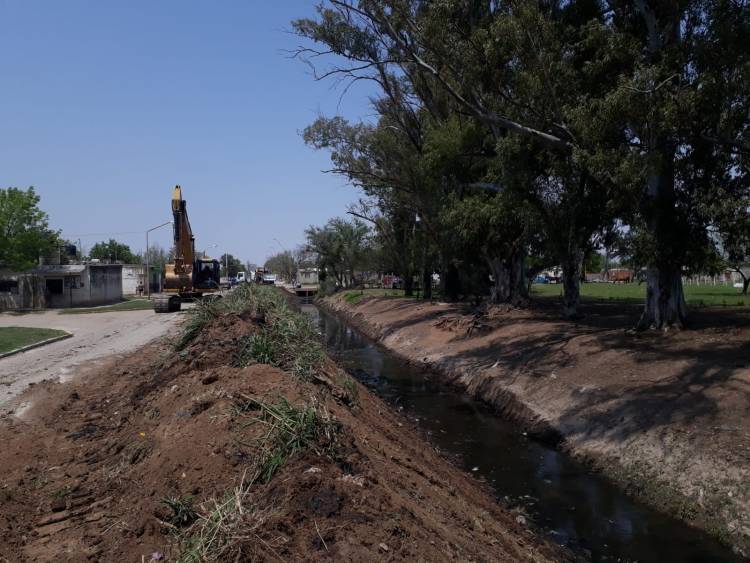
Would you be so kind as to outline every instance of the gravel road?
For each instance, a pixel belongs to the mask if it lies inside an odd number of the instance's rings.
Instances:
[[[0,413],[6,412],[13,407],[13,400],[31,383],[57,378],[63,381],[73,378],[78,372],[114,355],[133,351],[153,339],[164,335],[182,321],[182,314],[157,314],[150,310],[145,310],[62,315],[52,309],[41,313],[33,313],[20,316],[0,314],[0,326],[40,327],[66,330],[75,336],[39,348],[0,359]]]

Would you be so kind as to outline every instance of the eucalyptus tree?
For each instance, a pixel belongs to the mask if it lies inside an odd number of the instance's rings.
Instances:
[[[437,3],[412,1],[358,2],[332,0],[319,10],[319,19],[295,22],[299,33],[325,46],[319,53],[337,54],[349,63],[333,67],[323,74],[375,79],[389,68],[406,82],[420,106],[437,118],[432,130],[449,129],[457,119],[465,123],[468,117],[482,125],[490,142],[481,141],[474,156],[480,167],[496,169],[488,178],[483,171],[468,175],[456,172],[466,160],[466,150],[455,153],[460,158],[444,160],[458,165],[455,171],[445,170],[442,178],[450,187],[450,193],[469,185],[502,192],[507,186],[492,179],[510,176],[509,171],[498,170],[502,162],[517,169],[517,162],[534,161],[536,194],[531,194],[550,220],[543,224],[557,231],[549,237],[566,272],[565,314],[575,316],[583,251],[594,231],[601,226],[607,191],[613,184],[608,177],[605,182],[587,171],[580,155],[574,154],[576,138],[575,126],[588,120],[582,109],[581,84],[603,85],[609,68],[621,62],[613,56],[597,65],[587,65],[583,51],[598,52],[593,48],[607,43],[604,35],[581,30],[580,22],[587,17],[603,19],[601,11],[592,15],[568,9],[544,10],[531,3],[469,3],[453,0]],[[519,152],[547,154],[546,158],[517,157]],[[506,205],[497,205],[494,209],[508,212]],[[509,133],[518,135],[522,139],[508,140]]]
[[[633,257],[646,265],[647,296],[639,328],[681,326],[687,317],[681,278],[685,268],[699,268],[711,244],[706,229],[712,219],[704,213],[709,187],[727,176],[745,181],[748,149],[748,27],[748,3],[735,0],[687,0],[683,2],[602,0],[485,2],[402,0],[329,0],[321,7],[318,19],[295,22],[299,33],[325,46],[323,51],[348,61],[327,74],[343,74],[355,80],[381,74],[385,68],[394,68],[408,80],[424,107],[435,107],[437,89],[447,94],[456,111],[473,117],[490,131],[501,153],[504,138],[515,137],[532,152],[546,151],[548,168],[537,177],[540,191],[553,219],[566,269],[566,313],[574,313],[581,251],[594,231],[616,218],[630,225]]]

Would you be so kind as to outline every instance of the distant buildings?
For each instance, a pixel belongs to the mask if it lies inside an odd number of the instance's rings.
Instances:
[[[303,285],[317,285],[319,282],[318,268],[300,268],[297,272],[297,283]]]

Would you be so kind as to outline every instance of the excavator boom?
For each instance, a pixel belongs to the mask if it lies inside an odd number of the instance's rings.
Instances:
[[[163,293],[154,296],[154,309],[158,312],[169,312],[179,310],[181,299],[203,298],[205,294],[213,294],[219,291],[220,267],[218,261],[205,256],[197,257],[195,250],[195,241],[190,224],[187,212],[186,202],[183,198],[181,186],[177,185],[173,190],[171,203],[174,228],[174,261],[165,266],[165,273]]]
[[[185,273],[192,272],[192,267],[195,260],[195,241],[190,224],[186,207],[186,202],[182,197],[182,192],[181,188],[178,184],[173,190],[172,195],[172,206],[174,230],[175,266],[177,270],[182,269]]]

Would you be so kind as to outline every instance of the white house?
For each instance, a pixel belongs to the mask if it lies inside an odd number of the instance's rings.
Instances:
[[[122,300],[122,265],[116,264],[107,264],[89,263],[87,264],[57,265],[47,265],[41,266],[32,272],[44,280],[44,287],[46,306],[54,308],[100,305],[114,303]]]

